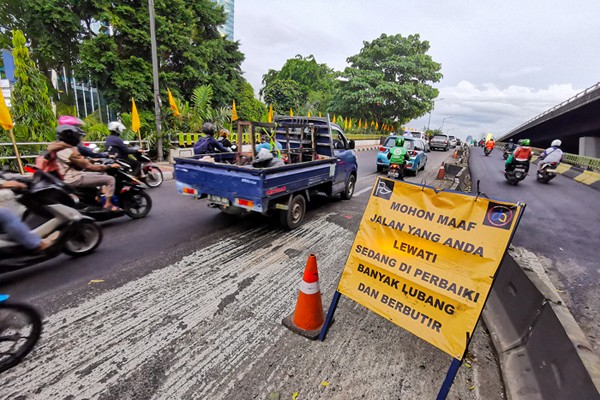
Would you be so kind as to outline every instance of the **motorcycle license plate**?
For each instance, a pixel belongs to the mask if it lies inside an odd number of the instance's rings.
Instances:
[[[389,173],[389,176],[392,178],[398,178],[399,175],[397,171],[393,171]]]
[[[515,171],[518,172],[524,173],[525,171],[525,169],[521,168],[516,168]]]
[[[557,172],[557,170],[555,169],[546,169],[547,174],[548,173],[552,173],[553,174]]]
[[[224,197],[212,195],[208,195],[208,202],[217,204],[222,205],[230,205],[230,200]]]

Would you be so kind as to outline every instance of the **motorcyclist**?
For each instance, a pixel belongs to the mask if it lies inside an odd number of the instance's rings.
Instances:
[[[561,162],[563,156],[563,152],[560,148],[561,144],[562,144],[561,140],[557,139],[552,141],[551,145],[552,146],[543,151],[539,158],[538,165],[538,171],[542,170],[543,166],[547,164],[550,164],[554,162],[559,163]]]
[[[516,146],[515,145],[513,139],[511,138],[507,144],[505,148],[506,151],[510,152],[514,151]]]
[[[215,149],[221,152],[228,152],[227,148],[214,138],[216,131],[214,124],[210,122],[207,122],[203,124],[201,131],[206,135],[200,138],[193,147],[195,155],[202,154],[208,154],[215,153]]]
[[[108,124],[108,129],[110,133],[105,142],[105,147],[109,154],[129,164],[132,169],[134,176],[144,177],[141,168],[141,164],[140,162],[129,157],[130,154],[143,153],[143,149],[133,149],[126,145],[120,136],[124,132],[126,128],[121,122],[113,121]]]
[[[232,151],[232,144],[230,140],[228,138],[230,132],[227,129],[223,128],[219,131],[219,137],[218,141],[229,151]]]
[[[56,128],[56,132],[58,141],[51,143],[48,147],[48,152],[55,152],[60,174],[65,182],[74,187],[95,187],[102,186],[102,192],[105,196],[106,200],[104,207],[113,211],[120,210],[112,204],[112,196],[114,195],[115,183],[114,177],[102,173],[111,168],[119,168],[119,164],[105,165],[93,164],[79,153],[77,146],[85,134],[82,130],[75,126],[69,125],[60,125]]]
[[[508,172],[513,170],[517,162],[521,162],[526,163],[526,171],[530,170],[529,169],[529,162],[532,158],[532,154],[530,146],[530,139],[520,139],[519,142],[519,146],[507,159],[505,163],[505,171]]]
[[[399,179],[403,180],[404,172],[404,166],[406,159],[407,149],[404,147],[405,141],[404,137],[400,136],[396,138],[395,146],[390,149],[387,156],[390,161],[390,165],[393,164],[398,164],[401,166]]]
[[[97,152],[93,151],[93,148],[86,146],[82,141],[76,146],[82,156],[87,157],[93,159],[97,159],[108,158],[108,153],[102,152]],[[71,125],[77,127],[81,129],[84,123],[81,119],[73,116],[59,116],[58,121],[58,125]]]
[[[492,136],[485,144],[485,148],[490,150],[490,152],[494,149],[495,145],[495,142]]]

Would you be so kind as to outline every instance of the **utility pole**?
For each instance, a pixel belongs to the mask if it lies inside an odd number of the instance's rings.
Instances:
[[[163,145],[161,131],[161,121],[160,98],[159,87],[158,64],[156,37],[155,27],[154,4],[154,0],[148,0],[149,16],[150,23],[151,45],[154,93],[155,113],[158,161],[163,161]]]
[[[427,131],[429,131],[430,127],[431,115],[433,110],[435,106],[435,101],[434,99],[434,104],[432,109],[429,113],[429,115],[427,127]],[[439,98],[441,99],[437,99],[437,101],[441,101],[446,99],[444,98]]]

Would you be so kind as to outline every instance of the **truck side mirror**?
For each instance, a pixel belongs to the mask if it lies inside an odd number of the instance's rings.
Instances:
[[[348,149],[350,150],[355,149],[355,142],[354,140],[350,140],[349,142]]]

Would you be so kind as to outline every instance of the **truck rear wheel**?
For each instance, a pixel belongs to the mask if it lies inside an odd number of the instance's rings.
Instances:
[[[283,226],[289,229],[294,229],[300,225],[304,217],[306,210],[306,202],[305,198],[301,195],[295,195],[292,199],[287,210],[282,210],[280,213],[280,221]]]

